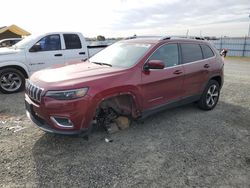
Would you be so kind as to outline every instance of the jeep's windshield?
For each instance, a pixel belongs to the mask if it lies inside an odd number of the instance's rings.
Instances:
[[[109,64],[113,66],[122,67],[126,68],[130,67],[136,63],[148,50],[151,46],[151,44],[135,43],[122,42],[118,42],[106,48],[92,57],[89,61],[94,63],[105,64]]]

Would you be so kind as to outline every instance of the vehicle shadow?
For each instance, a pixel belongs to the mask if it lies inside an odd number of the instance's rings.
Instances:
[[[169,136],[174,135],[174,139],[178,142],[184,138],[179,138],[178,132],[185,132],[186,137],[185,144],[191,136],[190,130],[193,127],[197,128],[197,125],[201,126],[201,130],[210,127],[212,121],[214,127],[219,127],[223,124],[238,129],[245,129],[250,131],[250,109],[220,101],[217,107],[212,111],[201,111],[192,104],[161,112],[147,118],[141,123],[133,123],[132,127],[127,130],[114,134],[115,139],[114,144],[109,144],[104,142],[105,133],[101,131],[94,132],[88,142],[81,137],[73,136],[62,136],[50,134],[45,134],[37,140],[32,149],[35,164],[36,174],[38,187],[51,186],[56,186],[60,185],[67,186],[76,185],[74,186],[90,187],[94,185],[93,181],[98,182],[101,177],[109,181],[113,181],[111,177],[113,173],[119,173],[119,167],[113,167],[111,163],[116,164],[116,160],[119,156],[119,164],[124,162],[127,159],[122,157],[128,150],[131,155],[137,155],[147,149],[143,147],[132,149],[144,139],[152,136],[161,138],[162,133]],[[109,170],[106,178],[101,172],[102,167]],[[130,169],[133,162],[126,161],[125,169]],[[211,146],[208,140],[203,139],[200,142]],[[215,132],[214,135],[215,139],[219,133]],[[179,151],[176,147],[174,153]],[[114,170],[108,168],[116,168]],[[183,148],[180,152],[183,153]],[[195,151],[196,148],[191,148]],[[112,161],[107,161],[106,158]],[[244,152],[250,152],[248,150]],[[188,131],[184,129],[189,129]]]
[[[78,166],[82,166],[83,168],[87,165],[87,162],[92,154],[91,150],[98,150],[95,148],[101,147],[105,144],[104,139],[106,135],[105,132],[98,129],[91,135],[90,135],[88,140],[81,136],[57,135],[48,133],[44,133],[36,142],[33,147],[32,152],[34,159],[35,163],[36,175],[36,183],[38,187],[56,187],[59,185],[66,186],[75,185],[74,180],[82,177],[83,181],[80,182],[79,186],[84,187],[88,184],[87,179],[84,179],[84,174],[75,175],[72,168],[77,170]],[[87,168],[91,171],[91,166]],[[84,186],[80,185],[84,182]],[[91,165],[92,163],[95,161],[91,161]],[[72,178],[72,172],[74,175]]]

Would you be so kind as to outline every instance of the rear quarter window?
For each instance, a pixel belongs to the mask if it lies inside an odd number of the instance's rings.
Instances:
[[[81,49],[82,47],[80,39],[78,35],[76,34],[63,34],[65,43],[66,49]]]
[[[209,58],[214,56],[214,53],[213,52],[209,46],[204,44],[199,45],[201,46],[204,58],[205,59]]]
[[[180,44],[181,48],[182,56],[182,60],[183,64],[192,62],[202,60],[203,58],[201,48],[199,45],[199,44],[183,43],[184,44]]]

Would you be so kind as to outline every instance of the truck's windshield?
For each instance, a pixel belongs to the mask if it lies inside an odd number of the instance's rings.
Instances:
[[[106,48],[92,57],[89,61],[95,63],[105,64],[109,64],[113,66],[122,67],[126,68],[130,67],[136,63],[148,50],[151,46],[151,44],[134,43],[122,42],[118,42]]]
[[[37,37],[32,35],[30,36],[29,36],[25,38],[19,42],[14,45],[13,47],[16,48],[21,49],[26,48],[26,47],[30,42],[31,41],[35,39]]]

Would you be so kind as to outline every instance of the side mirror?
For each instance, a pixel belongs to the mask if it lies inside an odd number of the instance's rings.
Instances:
[[[144,70],[157,69],[164,69],[165,67],[165,65],[163,61],[159,60],[151,60],[147,62],[144,66]]]
[[[36,43],[38,44],[36,44],[30,48],[29,52],[34,52],[41,51],[41,49],[42,49],[40,44]]]
[[[221,56],[226,57],[228,50],[226,49],[222,49],[220,53]]]

